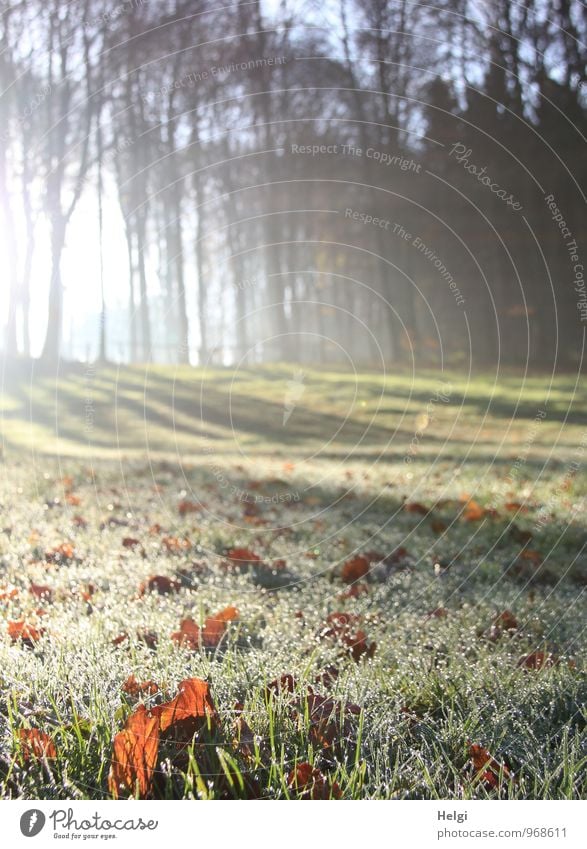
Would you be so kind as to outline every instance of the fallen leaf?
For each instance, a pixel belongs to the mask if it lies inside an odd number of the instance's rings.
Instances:
[[[195,733],[209,724],[212,728],[218,725],[219,720],[214,703],[211,696],[208,683],[198,678],[191,678],[181,682],[178,688],[178,694],[173,700],[153,708],[152,713],[158,719],[160,733],[174,736],[176,740],[185,741],[191,740]]]
[[[132,673],[126,680],[122,686],[122,691],[132,696],[138,696],[144,693],[148,695],[154,695],[159,691],[159,687],[154,681],[150,680],[142,682],[138,682]]]
[[[187,552],[191,549],[191,541],[186,538],[181,539],[176,537],[167,536],[162,538],[162,544],[168,553],[179,554]]]
[[[370,567],[370,562],[364,555],[358,555],[347,561],[343,566],[341,572],[341,577],[344,583],[354,583],[367,575]]]
[[[226,630],[226,626],[230,622],[238,620],[239,616],[239,612],[237,608],[233,606],[229,606],[205,620],[202,630],[202,636],[205,647],[213,648],[217,646],[221,640]]]
[[[47,601],[51,601],[53,596],[53,590],[49,587],[32,583],[29,587],[29,592],[37,598],[42,599]]]
[[[156,592],[162,595],[177,592],[182,588],[182,584],[178,581],[162,575],[156,575],[150,577],[139,585],[139,597],[143,597],[146,593]]]
[[[22,640],[23,644],[33,647],[35,643],[39,641],[44,633],[44,629],[38,629],[28,624],[23,620],[17,621],[8,621],[8,633],[12,641],[15,642]]]
[[[511,780],[513,776],[508,767],[504,764],[499,764],[492,756],[486,748],[476,744],[470,744],[468,753],[477,778],[484,784],[486,788],[492,790],[500,788],[502,782]]]
[[[182,500],[178,506],[178,511],[182,517],[191,513],[199,512],[201,508],[200,505],[190,500]]]
[[[37,729],[20,729],[18,733],[18,738],[21,745],[25,762],[33,760],[52,759],[57,758],[57,752],[54,744],[50,736],[43,732]]]
[[[119,798],[121,792],[144,799],[150,792],[153,774],[157,761],[159,742],[159,717],[148,712],[144,705],[140,705],[129,717],[124,729],[115,736],[113,743],[113,751],[108,779],[109,790],[115,798]]]
[[[289,788],[293,790],[301,800],[318,800],[339,799],[342,795],[338,783],[328,780],[319,769],[313,767],[310,763],[305,762],[297,764],[295,768],[289,773],[287,782]]]
[[[232,548],[228,551],[227,556],[230,561],[246,564],[257,563],[261,562],[261,558],[248,548],[240,548]]]
[[[535,651],[520,658],[517,663],[517,667],[532,670],[539,670],[555,666],[559,664],[559,659],[553,654],[540,651]]]
[[[71,543],[62,543],[45,552],[44,558],[47,563],[58,564],[65,563],[73,560],[75,553],[75,546]]]

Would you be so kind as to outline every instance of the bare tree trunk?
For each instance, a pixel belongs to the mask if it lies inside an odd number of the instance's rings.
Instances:
[[[9,197],[7,182],[6,150],[3,145],[0,154],[0,203],[2,211],[3,227],[7,253],[7,272],[9,292],[9,307],[5,338],[6,344],[6,354],[11,355],[17,354],[17,345],[16,322],[18,306],[18,279],[16,245],[16,237]]]
[[[52,224],[51,251],[51,274],[49,294],[47,331],[42,354],[42,358],[50,362],[55,362],[59,359],[63,314],[63,294],[61,272],[61,260],[65,239],[65,221],[61,218],[54,218]]]

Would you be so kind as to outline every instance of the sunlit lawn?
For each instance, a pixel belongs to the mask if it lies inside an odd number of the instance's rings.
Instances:
[[[27,370],[3,375],[0,552],[0,684],[0,792],[4,797],[105,798],[113,737],[138,701],[120,689],[129,675],[158,684],[159,692],[144,699],[149,706],[174,697],[179,682],[192,676],[207,679],[221,722],[212,737],[203,732],[187,753],[163,748],[151,792],[161,797],[296,796],[288,777],[297,762],[310,762],[344,798],[575,797],[585,795],[587,755],[585,736],[585,474],[587,395],[572,377],[482,376],[329,372],[283,366],[218,370],[71,367],[57,380]],[[240,612],[215,648],[178,646],[170,636],[187,616],[199,623],[231,604]],[[33,727],[51,736],[58,757],[38,760],[18,744],[20,730]],[[326,736],[307,699],[308,688],[335,701]],[[342,565],[360,553],[369,555],[369,573],[354,584],[343,581]],[[491,779],[471,766],[470,745],[484,746],[495,760]],[[179,582],[171,593],[139,593],[140,583],[158,574]],[[288,672],[296,678],[294,692],[267,698],[266,683]],[[8,621],[23,621],[43,634],[29,643],[8,637]],[[255,736],[248,746],[238,742],[236,702]],[[327,617],[338,611],[357,616],[337,638]],[[258,565],[234,563],[226,555],[238,546],[261,557]],[[74,557],[53,563],[52,548],[71,541]],[[51,589],[51,596],[30,592],[31,583]]]

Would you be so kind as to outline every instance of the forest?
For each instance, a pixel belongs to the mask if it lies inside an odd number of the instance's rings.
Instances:
[[[3,351],[7,357],[218,365],[288,361],[344,365],[349,358],[368,367],[462,364],[571,368],[578,362],[587,316],[584,261],[577,243],[584,221],[586,158],[577,154],[586,131],[587,88],[585,70],[587,21],[582,3],[569,0],[441,0],[429,5],[402,0],[238,2],[216,7],[207,0],[71,0],[3,1],[0,20],[0,203],[4,284],[0,300]]]

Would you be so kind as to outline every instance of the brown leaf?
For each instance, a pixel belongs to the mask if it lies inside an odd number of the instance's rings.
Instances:
[[[159,690],[158,684],[151,680],[142,682],[138,682],[132,673],[126,680],[122,686],[122,691],[132,696],[138,696],[144,693],[148,695],[155,695]]]
[[[370,562],[364,555],[358,555],[347,561],[343,566],[341,572],[341,577],[344,583],[354,583],[367,575],[370,567]]]
[[[43,732],[37,729],[19,729],[18,736],[21,745],[25,762],[33,760],[49,759],[53,759],[57,757],[57,752],[54,744],[50,736]]]
[[[176,739],[184,741],[190,740],[196,732],[210,723],[211,727],[216,727],[218,723],[218,716],[207,682],[197,678],[191,678],[180,682],[178,695],[171,701],[155,707],[151,713],[158,718],[160,733],[174,735]]]
[[[285,693],[293,694],[297,688],[297,682],[293,675],[289,673],[286,673],[275,679],[268,684],[265,690],[265,697],[268,698],[275,694],[275,695]]]
[[[422,515],[426,516],[430,512],[428,508],[418,502],[406,502],[403,507],[404,511],[411,513]]]
[[[341,793],[340,788],[337,782],[330,782],[319,769],[312,767],[310,763],[305,762],[297,764],[295,768],[289,773],[287,782],[289,788],[293,790],[301,800],[318,800],[337,799],[341,798]]]
[[[352,733],[352,718],[360,715],[361,711],[360,707],[349,703],[344,705],[334,700],[309,691],[302,700],[298,701],[297,706],[302,715],[305,715],[306,709],[310,724],[309,738],[312,743],[325,749],[348,741]]]
[[[364,654],[368,658],[372,658],[376,649],[376,642],[368,643],[365,632],[357,627],[361,621],[359,616],[343,612],[336,612],[327,616],[327,627],[321,631],[320,636],[335,639],[347,648],[354,660],[358,662]]]
[[[139,585],[139,597],[143,597],[146,593],[156,592],[161,595],[177,592],[182,588],[182,584],[178,581],[162,575],[156,575],[150,577]]]
[[[237,619],[239,615],[237,608],[230,606],[206,619],[202,628],[197,625],[193,619],[188,618],[181,621],[179,631],[172,634],[171,639],[178,644],[193,650],[198,650],[201,641],[205,648],[216,648],[225,634],[228,623]]]
[[[540,670],[546,668],[552,667],[559,664],[559,658],[552,654],[539,651],[535,651],[520,658],[517,663],[517,667],[532,670]]]
[[[353,599],[369,593],[369,586],[361,581],[352,584],[348,589],[343,592],[339,594],[338,598],[342,600]]]
[[[509,781],[513,776],[508,767],[504,764],[499,764],[492,756],[488,750],[477,744],[470,744],[468,753],[477,778],[490,790],[499,789],[502,781]]]
[[[244,564],[258,563],[261,562],[261,558],[248,548],[240,547],[232,548],[228,551],[227,556],[229,560],[237,563]]]
[[[190,500],[182,500],[178,506],[178,510],[181,516],[184,516],[191,513],[199,512],[202,506]]]
[[[116,799],[122,793],[132,795],[138,794],[139,798],[145,798],[150,792],[153,774],[157,761],[159,742],[159,717],[149,713],[144,705],[140,705],[129,717],[124,729],[115,736],[113,743],[113,751],[108,781],[109,790]]]
[[[473,522],[482,520],[487,515],[487,511],[475,501],[472,499],[467,502],[462,514],[462,518],[466,521]]]
[[[31,583],[29,588],[29,592],[37,598],[42,599],[47,601],[51,601],[53,596],[53,591],[50,587]]]

